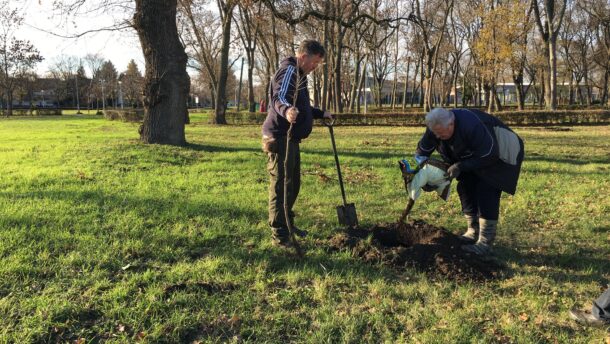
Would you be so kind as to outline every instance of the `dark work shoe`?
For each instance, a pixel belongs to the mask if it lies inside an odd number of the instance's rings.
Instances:
[[[491,254],[492,250],[490,246],[485,244],[479,243],[477,241],[477,243],[469,245],[462,245],[461,247],[464,251],[475,254],[479,256],[485,256]]]
[[[285,248],[289,248],[293,246],[288,235],[272,235],[272,242],[274,246]]]
[[[570,318],[583,325],[598,327],[610,326],[610,321],[596,318],[594,315],[587,311],[579,310],[573,307],[569,312]]]
[[[293,228],[294,234],[302,238],[306,237],[308,235],[308,231],[304,230],[301,229],[295,226],[293,226]]]

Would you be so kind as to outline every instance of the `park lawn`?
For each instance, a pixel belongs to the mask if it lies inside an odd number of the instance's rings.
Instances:
[[[567,312],[575,304],[588,307],[610,281],[610,126],[570,127],[567,131],[539,128],[515,128],[526,143],[526,158],[516,196],[503,196],[496,255],[509,266],[504,279],[482,283],[459,283],[411,269],[396,270],[386,266],[364,263],[347,252],[328,252],[324,240],[340,230],[334,209],[341,201],[327,129],[318,126],[302,146],[303,185],[296,209],[298,225],[311,231],[304,243],[308,255],[302,260],[272,245],[266,223],[267,182],[266,157],[260,150],[260,128],[256,126],[211,126],[196,114],[187,128],[188,147],[139,144],[136,124],[106,121],[99,116],[0,119],[0,343],[9,342],[247,342],[423,342],[605,343],[610,335],[606,329],[584,328],[569,320]],[[337,127],[335,131],[349,202],[355,202],[362,225],[396,221],[407,201],[396,160],[411,156],[423,128]],[[447,204],[426,193],[416,203],[412,216],[459,233],[464,227],[454,186]]]

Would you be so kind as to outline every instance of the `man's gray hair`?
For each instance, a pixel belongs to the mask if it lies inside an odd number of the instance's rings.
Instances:
[[[297,53],[302,54],[311,55],[309,56],[316,55],[317,55],[323,58],[325,57],[326,52],[324,46],[319,42],[315,40],[304,40],[300,45],[297,50]]]
[[[427,113],[425,119],[426,127],[430,128],[439,125],[443,128],[447,128],[454,120],[455,118],[454,114],[450,111],[446,109],[442,108],[436,108]]]

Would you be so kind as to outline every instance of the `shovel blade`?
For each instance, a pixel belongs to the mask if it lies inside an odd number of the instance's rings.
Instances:
[[[354,203],[350,203],[345,205],[340,206],[336,206],[338,218],[340,224],[350,227],[357,227],[358,223],[356,211]]]

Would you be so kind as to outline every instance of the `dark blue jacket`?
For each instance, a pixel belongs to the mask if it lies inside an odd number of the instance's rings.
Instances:
[[[445,162],[452,164],[457,163],[462,172],[472,172],[492,186],[511,194],[515,194],[517,184],[524,155],[523,142],[515,133],[518,152],[514,164],[507,163],[500,159],[503,141],[498,142],[497,133],[497,127],[505,129],[513,134],[512,130],[497,118],[478,110],[460,109],[454,109],[450,111],[455,115],[454,135],[448,140],[439,140],[428,127],[417,147],[417,155],[430,156],[434,150],[438,151]]]
[[[307,76],[297,68],[297,62],[295,57],[289,57],[282,61],[279,68],[276,72],[270,86],[270,100],[268,104],[268,111],[266,119],[262,127],[262,131],[263,135],[277,138],[286,136],[290,124],[286,119],[286,112],[290,107],[294,105],[295,90],[298,85],[298,92],[296,102],[296,106],[299,111],[296,123],[293,126],[292,134],[294,139],[298,141],[308,137],[312,130],[313,122],[313,118],[322,118],[325,112],[311,106],[308,89]],[[297,73],[301,81],[297,83]]]

